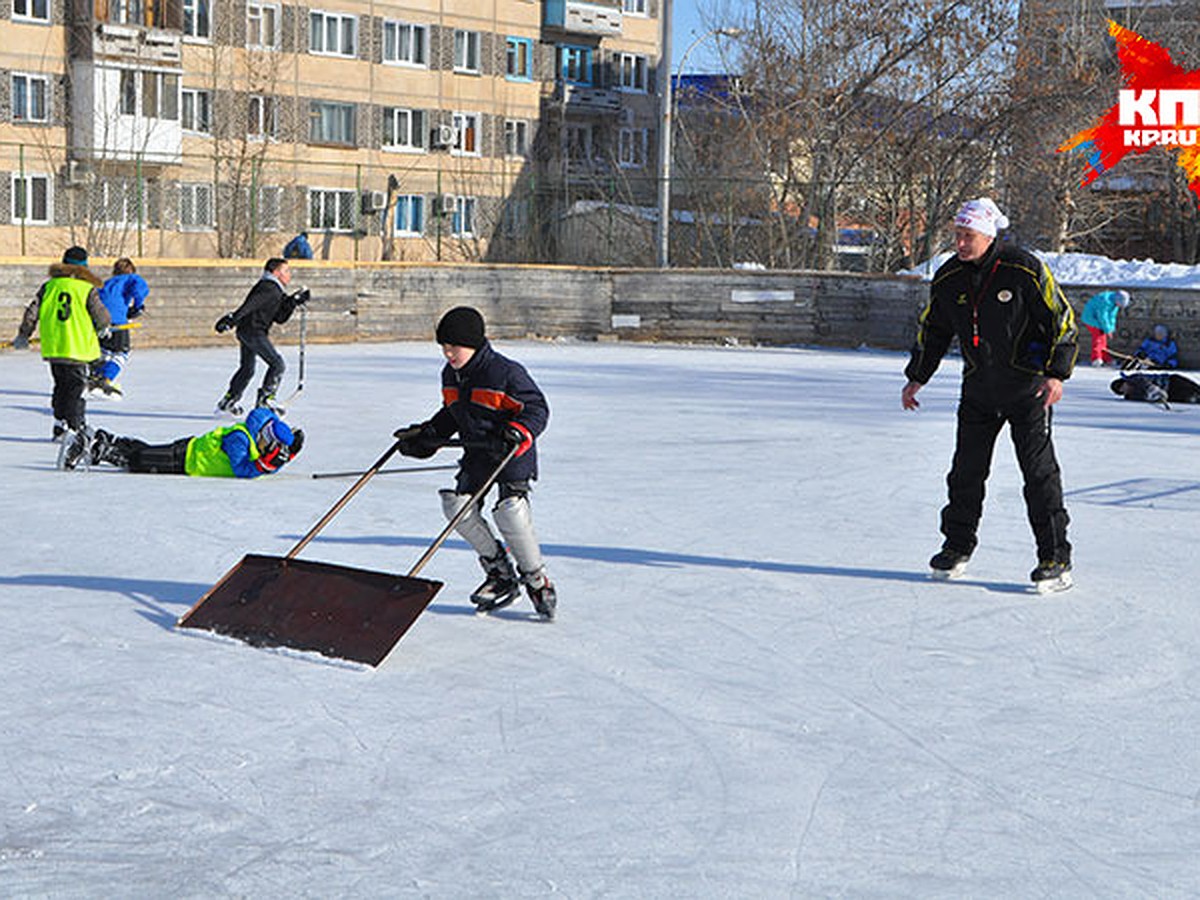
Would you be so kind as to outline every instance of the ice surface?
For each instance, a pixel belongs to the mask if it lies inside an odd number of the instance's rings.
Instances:
[[[173,629],[176,618],[247,552],[284,554],[351,483],[310,479],[310,473],[366,467],[390,445],[392,429],[427,416],[437,404],[439,356],[432,343],[309,347],[305,389],[288,418],[307,431],[305,452],[283,475],[251,481],[53,471],[48,369],[33,353],[0,353],[2,513],[0,748],[0,893],[14,897],[873,897],[1194,896],[1200,884],[1200,553],[1200,407],[1168,411],[1114,397],[1108,371],[1078,370],[1055,417],[1075,544],[1075,589],[1043,598],[1026,581],[1035,559],[1010,443],[999,441],[979,548],[964,579],[940,584],[927,579],[953,437],[958,367],[949,361],[921,394],[921,411],[901,411],[902,353],[562,343],[500,343],[531,369],[552,404],[533,513],[561,599],[555,624],[534,622],[527,600],[491,618],[475,617],[465,597],[481,575],[466,545],[453,539],[421,574],[448,584],[379,670]],[[90,403],[91,424],[161,442],[215,426],[209,412],[236,363],[234,349],[135,350],[121,403]],[[303,558],[405,572],[443,524],[435,490],[450,480],[443,472],[376,477],[302,554]]]

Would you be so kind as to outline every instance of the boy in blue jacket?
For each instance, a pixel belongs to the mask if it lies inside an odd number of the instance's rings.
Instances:
[[[128,324],[141,315],[150,288],[142,276],[137,274],[135,265],[128,257],[115,260],[112,274],[100,290],[100,298],[108,310],[111,319],[112,331],[105,337],[100,338],[101,358],[92,364],[89,381],[89,390],[117,400],[124,394],[117,380],[127,364],[131,346]]]
[[[486,481],[500,460],[515,446],[518,450],[497,477],[499,497],[492,509],[493,520],[508,548],[496,536],[477,503],[455,529],[476,551],[487,578],[469,597],[480,613],[510,605],[519,595],[522,582],[540,618],[551,621],[556,609],[556,591],[546,574],[544,561],[532,522],[529,496],[538,473],[535,439],[544,431],[550,414],[545,397],[523,366],[495,352],[486,337],[483,316],[472,307],[456,307],[445,314],[439,322],[435,334],[447,362],[441,373],[443,407],[427,421],[397,431],[402,455],[427,459],[456,432],[465,446],[454,489],[440,490],[444,514],[451,520]],[[516,560],[516,571],[508,553]]]

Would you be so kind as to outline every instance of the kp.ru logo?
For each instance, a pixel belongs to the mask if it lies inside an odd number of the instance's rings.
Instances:
[[[1143,153],[1156,146],[1177,152],[1177,162],[1187,175],[1190,188],[1200,203],[1200,70],[1187,72],[1175,64],[1165,49],[1134,32],[1110,21],[1108,29],[1116,42],[1119,61],[1127,88],[1119,90],[1117,105],[1109,109],[1094,126],[1079,132],[1058,148],[1061,153],[1081,146],[1090,150],[1082,180],[1085,186],[1114,166],[1129,153]]]

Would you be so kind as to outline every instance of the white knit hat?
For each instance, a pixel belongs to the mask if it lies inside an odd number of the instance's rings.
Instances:
[[[990,198],[978,198],[964,203],[957,212],[954,222],[955,226],[969,229],[991,237],[995,237],[999,229],[1008,228],[1009,220]]]

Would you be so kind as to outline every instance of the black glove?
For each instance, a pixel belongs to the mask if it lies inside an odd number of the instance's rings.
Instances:
[[[311,298],[310,290],[305,287],[292,296],[296,305],[303,305]]]
[[[493,450],[493,455],[498,459],[502,459],[511,449],[516,448],[515,458],[524,455],[533,445],[533,436],[526,427],[514,421],[510,421],[502,426],[497,436]]]
[[[143,307],[139,307],[129,311],[127,314],[127,318],[130,320],[136,319],[142,315],[144,309]]]
[[[399,451],[402,455],[419,459],[426,459],[433,456],[441,446],[443,440],[431,423],[416,423],[396,431],[393,435],[399,440]]]
[[[234,327],[235,321],[232,314],[226,314],[216,321],[215,328],[216,332],[223,333]]]
[[[29,344],[29,338],[21,334],[17,334],[13,339],[11,343],[13,349],[20,350],[28,348]]]

